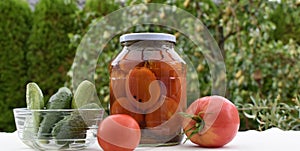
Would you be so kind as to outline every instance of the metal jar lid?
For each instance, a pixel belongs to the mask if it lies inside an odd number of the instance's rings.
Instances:
[[[150,40],[165,41],[176,42],[176,37],[174,35],[163,33],[131,33],[129,34],[125,34],[121,36],[120,35],[120,40],[121,44],[123,42],[131,41],[144,40]]]

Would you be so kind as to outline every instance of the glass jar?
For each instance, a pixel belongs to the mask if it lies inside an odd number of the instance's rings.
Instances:
[[[178,55],[174,49],[176,39],[173,35],[161,33],[133,33],[120,36],[120,41],[123,47],[122,51],[119,53],[111,63],[110,68],[110,114],[127,114],[134,118],[139,124],[142,133],[140,146],[150,146],[171,145],[175,145],[180,143],[182,139],[182,129],[181,118],[178,113],[182,111],[186,108],[186,64],[182,58]]]

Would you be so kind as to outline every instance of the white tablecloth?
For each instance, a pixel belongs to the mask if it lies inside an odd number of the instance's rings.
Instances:
[[[237,136],[229,143],[223,147],[215,149],[207,148],[202,148],[195,145],[188,141],[187,143],[175,146],[165,147],[148,147],[150,148],[140,147],[135,150],[138,151],[190,151],[188,150],[198,151],[217,150],[224,151],[222,150],[231,151],[300,151],[300,131],[283,131],[277,128],[273,128],[262,132],[252,130],[244,132],[238,132]],[[12,133],[0,133],[0,151],[34,151],[31,149],[22,143],[19,139],[16,132]],[[100,151],[101,149],[96,142],[95,144],[84,150],[91,151]]]

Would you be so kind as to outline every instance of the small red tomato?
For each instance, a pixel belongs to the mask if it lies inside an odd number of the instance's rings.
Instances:
[[[141,137],[141,133],[140,128],[138,124],[131,116],[123,114],[114,114],[116,115],[111,115],[107,117],[99,124],[97,136],[98,142],[104,151],[133,151],[138,145],[140,141]]]
[[[184,131],[187,137],[192,142],[200,146],[205,147],[221,147],[230,142],[236,135],[238,131],[240,122],[238,111],[234,104],[225,98],[220,96],[209,96],[198,99],[192,103],[184,114],[183,114],[185,118],[183,122]]]

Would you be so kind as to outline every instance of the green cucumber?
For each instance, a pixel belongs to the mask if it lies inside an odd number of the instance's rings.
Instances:
[[[44,99],[43,94],[41,90],[37,84],[33,82],[26,84],[26,99],[27,109],[43,109],[44,107]]]
[[[36,110],[43,109],[44,107],[44,99],[43,94],[41,90],[37,84],[33,82],[31,82],[26,85],[26,99],[27,109],[30,110]],[[41,118],[40,113],[32,111],[32,116],[26,117],[24,125],[23,137],[24,143],[30,146],[32,146],[32,140],[34,139],[34,135],[38,130]]]
[[[51,96],[50,99],[47,104],[47,110],[50,109],[70,109],[71,107],[72,96],[72,92],[67,88],[65,87],[63,87],[59,89],[58,92]],[[41,121],[38,133],[38,138],[41,139],[47,138],[52,135],[51,134],[52,129],[58,121],[59,121],[64,118],[61,114],[61,111],[56,111],[58,112],[53,111],[49,112],[45,111],[42,122]]]
[[[56,140],[55,142],[60,145],[66,146],[70,143],[71,143],[75,142],[71,140],[70,139],[85,139],[86,135],[87,126],[84,121],[79,112],[75,111],[70,115],[65,117],[57,123],[55,125],[53,128],[51,133],[52,135]]]
[[[69,109],[71,108],[72,94],[71,90],[70,89],[66,87],[63,87],[59,89],[58,92],[51,96],[48,103],[47,104],[47,109]]]
[[[88,127],[90,127],[97,124],[98,121],[94,119],[97,119],[102,118],[104,113],[104,109],[100,110],[98,110],[102,108],[97,104],[95,103],[91,103],[86,105],[85,105],[80,108],[79,110],[79,112],[85,123]],[[81,109],[95,109],[93,110],[80,110]]]
[[[55,124],[55,126],[52,131],[52,136],[56,139],[56,143],[63,146],[67,146],[68,144],[73,143],[72,139],[82,139],[78,141],[83,143],[86,136],[86,132],[88,128],[89,127],[97,124],[97,120],[95,120],[99,114],[99,110],[80,110],[83,109],[98,109],[100,108],[97,104],[93,103],[82,106],[79,110],[75,111],[69,115],[64,117],[65,118]]]
[[[74,94],[74,97],[72,101],[72,108],[75,109],[76,109],[88,104],[93,103],[99,104],[100,102],[97,96],[95,85],[91,82],[87,80],[85,80],[81,82],[77,88],[77,89]]]

